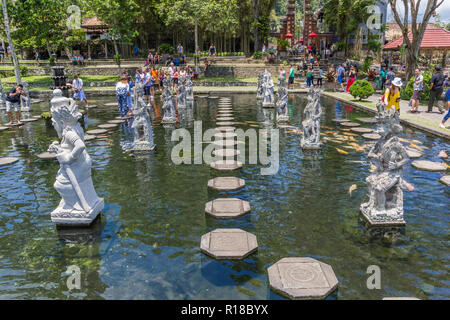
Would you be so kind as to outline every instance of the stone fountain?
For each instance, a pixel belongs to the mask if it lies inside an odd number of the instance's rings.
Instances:
[[[69,97],[69,86],[67,86],[67,76],[65,76],[64,70],[64,66],[54,66],[50,69],[52,69],[52,78],[54,82],[54,84],[51,88],[52,90],[59,89],[63,92],[63,96],[68,97]]]
[[[303,130],[303,134],[301,140],[301,149],[309,149],[313,150],[320,149],[320,120],[322,112],[321,104],[320,100],[321,92],[319,88],[311,88],[308,95],[308,102],[304,110],[304,121],[302,122]]]
[[[257,98],[258,100],[262,100],[264,96],[263,81],[263,75],[260,71],[260,73],[258,73],[257,91]]]
[[[161,123],[165,124],[176,123],[176,112],[174,100],[173,95],[171,91],[171,82],[170,78],[164,78],[163,83],[164,91],[162,95],[163,105],[162,110],[163,108],[164,115],[162,120]]]
[[[193,83],[192,79],[190,74],[187,74],[186,79],[186,100],[188,101],[192,101],[194,100]]]
[[[279,88],[277,94],[277,104],[276,102],[277,110],[277,120],[278,122],[289,121],[288,99],[288,91],[286,85],[286,79],[283,77],[279,77],[279,82],[278,80]]]
[[[133,153],[140,154],[149,152],[155,149],[156,145],[154,143],[153,130],[151,122],[149,113],[150,109],[146,104],[144,100],[144,89],[141,83],[134,87],[134,96],[135,98],[133,108],[133,112],[134,118],[133,122],[132,127],[134,131],[134,144],[132,149]]]
[[[264,74],[264,80],[262,84],[264,94],[263,95],[263,107],[274,107],[274,102],[275,104],[274,97],[274,84],[271,78],[271,74],[266,70]]]
[[[179,80],[179,84],[177,90],[177,104],[178,108],[185,108],[186,106],[186,94],[185,79],[184,77],[180,77]]]
[[[58,172],[54,186],[62,198],[59,205],[51,214],[51,218],[54,223],[59,226],[88,226],[93,222],[104,207],[104,200],[97,196],[92,180],[91,173],[91,165],[92,161],[86,149],[84,141],[84,133],[78,121],[81,116],[75,101],[73,99],[64,97],[60,89],[56,89],[52,92],[54,96],[51,101],[51,109],[53,125],[62,142],[53,142],[49,147],[48,152],[57,154],[57,158],[60,164],[60,169]]]

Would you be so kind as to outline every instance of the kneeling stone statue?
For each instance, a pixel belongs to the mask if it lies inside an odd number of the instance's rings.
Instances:
[[[59,205],[51,214],[51,219],[56,225],[65,226],[87,226],[92,223],[104,207],[104,199],[98,197],[94,188],[91,175],[91,159],[86,150],[84,142],[84,134],[78,120],[81,116],[75,101],[70,98],[63,97],[60,88],[53,91],[54,96],[51,101],[51,105],[52,121],[58,135],[61,138],[61,142],[53,142],[47,151],[56,153],[60,166],[54,186],[62,198]]]

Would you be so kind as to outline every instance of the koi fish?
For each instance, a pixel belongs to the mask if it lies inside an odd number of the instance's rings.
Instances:
[[[347,155],[348,153],[348,152],[338,148],[335,149],[341,154]]]

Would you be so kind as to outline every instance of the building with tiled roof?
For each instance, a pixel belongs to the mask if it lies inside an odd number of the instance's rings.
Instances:
[[[420,50],[435,51],[450,51],[450,31],[448,31],[444,28],[435,27],[434,25],[428,25],[426,29],[421,43]],[[386,44],[382,49],[387,51],[392,50],[392,51],[399,50],[403,43],[403,36],[402,36]],[[408,35],[408,39],[412,40],[412,32],[410,31]]]

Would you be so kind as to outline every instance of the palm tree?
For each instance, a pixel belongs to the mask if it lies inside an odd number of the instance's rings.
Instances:
[[[7,8],[6,0],[2,0],[2,4],[4,20],[5,28],[5,32],[7,36],[9,45],[11,50],[12,57],[14,66],[14,70],[16,78],[17,84],[19,84],[22,82],[20,73],[19,64],[15,51],[13,42],[11,36],[9,24],[9,20]],[[4,53],[7,54],[7,52]]]

